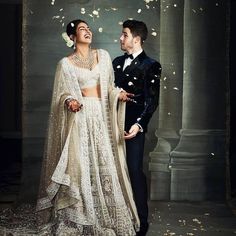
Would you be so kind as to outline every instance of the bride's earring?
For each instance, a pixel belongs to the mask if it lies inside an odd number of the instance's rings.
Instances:
[[[74,43],[73,48],[75,51],[76,47],[76,38],[74,38]]]

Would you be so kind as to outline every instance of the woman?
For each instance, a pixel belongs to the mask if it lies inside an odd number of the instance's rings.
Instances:
[[[92,41],[92,33],[86,22],[81,20],[74,20],[67,25],[67,34],[74,43],[74,52],[69,56],[62,59],[58,64],[54,85],[46,148],[43,163],[39,195],[37,206],[40,215],[41,233],[47,232],[51,235],[121,235],[134,235],[139,226],[139,221],[134,203],[126,165],[124,157],[123,127],[124,119],[124,101],[132,100],[129,94],[113,86],[113,71],[110,56],[105,50],[100,49],[96,50],[89,47]],[[122,135],[118,135],[120,130]]]

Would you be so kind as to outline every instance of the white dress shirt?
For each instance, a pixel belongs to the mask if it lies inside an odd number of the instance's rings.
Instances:
[[[129,58],[126,58],[124,63],[123,70],[124,71],[126,67],[130,65],[135,58],[140,54],[142,53],[143,49],[140,50],[132,54],[133,55],[133,59]]]

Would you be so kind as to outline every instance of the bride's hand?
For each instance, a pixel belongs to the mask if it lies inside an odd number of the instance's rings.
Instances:
[[[83,106],[83,105],[79,103],[76,99],[69,99],[65,101],[67,102],[66,103],[68,110],[70,110],[72,112],[77,112],[81,110]]]

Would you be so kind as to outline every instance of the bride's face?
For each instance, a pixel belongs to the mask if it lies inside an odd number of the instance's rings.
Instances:
[[[85,43],[90,44],[92,41],[92,33],[89,27],[86,23],[82,22],[78,24],[76,31],[76,42],[79,43]]]

